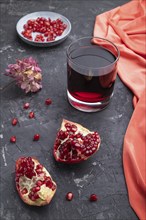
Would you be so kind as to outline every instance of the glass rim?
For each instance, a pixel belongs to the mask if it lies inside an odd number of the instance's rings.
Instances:
[[[118,48],[114,43],[107,39],[101,37],[95,36],[85,36],[87,37],[82,37],[77,39],[71,43],[70,44],[67,49],[66,52],[67,57],[69,60],[71,62],[78,67],[82,68],[83,69],[87,69],[91,70],[91,69],[95,70],[102,69],[110,67],[110,66],[115,64],[119,60],[120,54],[120,52]],[[94,38],[96,38],[101,39],[108,42],[115,47],[115,48],[117,52],[117,56],[115,60],[115,61],[110,64],[103,67],[96,67],[98,68],[94,67],[89,67],[77,64],[78,63],[73,62],[71,58],[70,59],[69,50],[73,44],[77,43],[79,40],[87,39],[91,38],[89,39]]]

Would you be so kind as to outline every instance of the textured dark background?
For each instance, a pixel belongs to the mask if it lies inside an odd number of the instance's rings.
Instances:
[[[12,220],[16,219],[27,220],[71,220],[76,219],[93,220],[97,219],[124,220],[136,220],[138,219],[134,212],[131,208],[128,199],[127,191],[123,171],[122,160],[123,138],[133,110],[132,105],[132,94],[123,84],[118,77],[115,86],[115,93],[108,108],[101,112],[95,113],[85,113],[78,111],[71,107],[67,101],[66,94],[66,49],[71,42],[80,37],[91,35],[93,30],[95,16],[106,11],[128,2],[128,0],[92,0],[46,1],[35,1],[31,0],[18,1],[14,0],[8,1],[1,1],[1,46],[0,50],[1,58],[1,72],[2,74],[9,63],[15,63],[15,59],[31,56],[37,59],[43,71],[43,89],[35,95],[26,95],[14,84],[8,84],[13,80],[1,74],[1,129],[0,134],[1,146],[0,150],[1,166],[1,220]],[[15,189],[14,176],[15,160],[21,155],[32,156],[36,156],[41,163],[48,169],[58,186],[57,192],[50,205],[41,208],[26,206],[20,199]],[[99,152],[87,161],[81,164],[72,166],[56,163],[52,155],[52,149],[56,133],[60,126],[63,117],[64,118],[80,123],[92,130],[98,130],[102,139],[102,143]],[[28,13],[34,12],[40,10],[45,10],[57,12],[64,15],[71,21],[72,29],[70,36],[60,45],[50,48],[38,48],[30,46],[22,42],[17,36],[15,28],[16,24],[20,17]],[[28,119],[28,111],[22,109],[25,102],[30,102],[31,108],[36,114],[36,119]],[[71,190],[74,194],[74,200],[70,202],[65,201],[65,194]],[[96,193],[99,198],[98,202],[92,203],[88,200],[90,193]],[[41,138],[39,142],[32,142],[33,135],[40,132]],[[15,117],[19,118],[19,125],[12,127],[11,119]],[[11,135],[17,135],[17,143],[12,145],[9,141]],[[53,104],[49,107],[44,104],[45,99],[49,97],[53,100]]]

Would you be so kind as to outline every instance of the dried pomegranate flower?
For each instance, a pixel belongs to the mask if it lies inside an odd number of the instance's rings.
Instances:
[[[6,70],[7,73],[5,75],[9,76],[15,79],[17,84],[21,89],[25,91],[25,93],[31,92],[35,92],[39,91],[42,87],[42,72],[36,61],[36,60],[31,57],[27,58],[25,58],[21,60],[16,60],[16,63],[14,64],[9,64],[7,69]]]
[[[20,157],[16,162],[16,179],[15,177],[16,187],[18,192],[22,200],[26,203],[30,205],[37,206],[42,206],[50,203],[56,191],[57,186],[56,185],[49,173],[39,162],[39,161],[34,158],[30,157]]]
[[[100,137],[98,133],[96,132],[92,132],[87,129],[79,124],[70,121],[64,120],[63,121],[60,130],[57,134],[57,136],[54,145],[54,156],[56,160],[57,161],[67,163],[78,163],[82,161],[86,160],[91,156],[99,149],[100,143]]]

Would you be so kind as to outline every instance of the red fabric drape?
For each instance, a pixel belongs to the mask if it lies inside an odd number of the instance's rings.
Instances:
[[[135,211],[141,220],[146,220],[146,59],[145,61],[146,55],[146,0],[132,0],[126,4],[104,13],[97,16],[95,21],[94,32],[94,36],[102,37],[112,41],[116,44],[120,51],[120,58],[118,64],[118,72],[119,76],[124,83],[133,93],[134,97],[133,96],[134,111],[129,123],[124,139],[123,154],[123,163],[126,182],[128,190],[129,200],[132,207]]]

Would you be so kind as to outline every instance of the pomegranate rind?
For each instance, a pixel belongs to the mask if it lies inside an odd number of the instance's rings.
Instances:
[[[86,160],[90,157],[94,155],[99,149],[101,142],[101,140],[99,134],[98,135],[98,144],[96,150],[93,154],[89,156],[85,156],[79,159],[74,159],[67,161],[69,160],[64,160],[59,157],[58,148],[56,150],[55,146],[56,140],[58,139],[57,136],[54,144],[54,147],[53,154],[56,161],[59,162],[70,164],[79,163]],[[62,131],[60,130],[64,131],[66,130],[65,125],[67,123],[69,123],[71,125],[75,125],[77,128],[77,132],[79,132],[84,136],[88,134],[93,134],[94,132],[95,131],[90,131],[90,130],[82,126],[81,124],[74,122],[64,119],[63,118],[59,132],[60,131]]]
[[[49,204],[54,196],[56,191],[57,187],[56,183],[54,182],[51,176],[48,171],[47,171],[45,167],[43,167],[43,171],[45,171],[47,177],[50,177],[53,184],[54,184],[55,188],[56,189],[52,190],[49,188],[43,185],[43,188],[41,185],[41,190],[38,192],[39,198],[34,201],[31,200],[28,196],[29,192],[25,194],[23,194],[21,193],[21,189],[20,185],[16,184],[16,188],[20,197],[23,201],[25,203],[32,206],[43,206]],[[21,159],[23,158],[20,158],[16,161],[15,170],[17,174],[17,171],[21,162]],[[33,158],[31,157],[33,161],[35,164],[35,166],[39,164],[40,164],[38,160],[37,159],[33,157]],[[24,176],[23,176],[25,181],[28,181],[28,178]],[[19,181],[20,183],[20,180]]]

